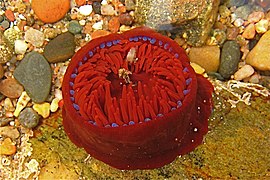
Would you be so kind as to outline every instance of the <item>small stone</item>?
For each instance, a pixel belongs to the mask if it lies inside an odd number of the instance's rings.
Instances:
[[[235,72],[234,77],[234,79],[240,81],[251,76],[254,72],[254,70],[252,66],[248,65],[244,65],[244,66],[239,69],[239,70]]]
[[[3,126],[5,127],[0,127],[0,135],[3,136],[8,137],[12,139],[17,139],[20,135],[20,134],[17,128],[16,128],[12,126]]]
[[[38,104],[34,104],[33,107],[34,110],[40,115],[44,118],[45,118],[49,117],[50,113],[50,104],[46,102],[44,103]]]
[[[133,17],[128,13],[123,13],[125,14],[120,14],[119,19],[120,24],[127,25],[128,26],[132,24],[133,22]]]
[[[16,153],[16,147],[10,138],[6,138],[0,145],[0,155],[12,155]]]
[[[0,78],[1,80],[4,76],[4,69],[1,63],[0,66]]]
[[[221,59],[219,69],[218,71],[224,79],[229,79],[231,75],[235,73],[238,67],[238,64],[240,60],[240,49],[239,44],[235,41],[228,41],[224,43],[221,53]]]
[[[264,33],[268,30],[269,22],[267,19],[263,19],[261,20],[257,23],[255,24],[255,28],[257,33]]]
[[[44,41],[44,35],[41,31],[31,28],[29,29],[25,32],[25,36],[24,37],[26,41],[30,43],[34,46],[37,47],[41,47],[43,45]]]
[[[217,72],[218,68],[219,68],[220,58],[220,48],[217,46],[204,46],[202,47],[192,47],[190,50],[189,55],[190,61],[199,65],[203,68],[204,68],[206,72]]]
[[[260,75],[258,74],[254,74],[250,77],[249,82],[252,83],[258,84],[260,81]]]
[[[240,18],[238,18],[234,21],[234,25],[237,27],[239,27],[243,25],[244,24],[244,20]]]
[[[5,32],[4,30],[4,35],[9,42],[13,45],[14,45],[15,40],[20,39],[21,37],[21,33],[17,26],[12,27],[8,28]]]
[[[4,20],[0,25],[1,25],[3,29],[8,29],[10,27],[10,23],[6,20]]]
[[[222,18],[226,18],[230,16],[231,14],[231,12],[226,6],[222,5],[220,6],[219,7],[219,13]]]
[[[40,118],[40,117],[37,112],[33,110],[34,109],[27,107],[29,108],[25,108],[19,115],[18,119],[20,123],[23,127],[31,129],[32,128],[36,127],[38,125]]]
[[[48,96],[50,91],[52,74],[51,75],[51,70],[50,66],[45,58],[40,54],[36,52],[32,51],[31,53],[26,54],[26,55],[17,67],[14,72],[14,76],[24,87],[27,93],[31,98],[34,102],[40,103],[45,101]]]
[[[256,33],[255,29],[255,25],[252,23],[248,25],[245,29],[242,35],[244,38],[249,39],[253,39],[254,38]]]
[[[193,63],[191,62],[190,64],[194,70],[197,74],[203,74],[205,71],[205,69],[199,65],[195,63]]]
[[[12,44],[8,41],[2,32],[1,30],[0,33],[0,64],[8,62],[12,57],[14,53]]]
[[[101,3],[97,1],[93,2],[93,3],[92,7],[93,5],[93,9],[94,13],[99,14],[101,14]]]
[[[109,34],[110,34],[110,32],[105,30],[97,30],[95,31],[91,34],[91,38],[94,39],[100,37],[105,36]]]
[[[248,19],[249,14],[251,14],[252,10],[252,9],[251,5],[248,4],[243,6],[238,7],[235,11],[236,16],[239,18],[246,20]]]
[[[58,1],[52,0],[32,0],[31,6],[38,18],[45,23],[53,23],[58,21],[62,19],[70,9],[70,0],[56,0]]]
[[[120,25],[119,18],[117,17],[113,17],[113,18],[109,20],[108,27],[111,32],[114,33],[118,32]]]
[[[14,120],[14,118],[4,117],[0,117],[0,127],[5,126],[10,122]]]
[[[127,12],[128,11],[135,10],[136,5],[134,1],[135,0],[125,0],[125,4]]]
[[[101,30],[103,26],[103,21],[102,20],[98,22],[97,22],[92,25],[92,28],[96,30]]]
[[[78,21],[74,20],[70,21],[67,25],[68,31],[73,34],[77,34],[81,33],[82,29],[82,27],[79,23]]]
[[[59,106],[60,105],[58,105],[60,100],[58,98],[54,98],[51,103],[50,107],[50,111],[52,112],[56,112],[58,110]]]
[[[242,6],[249,1],[245,0],[228,0],[227,2],[227,6],[230,7],[236,6],[237,7]]]
[[[65,61],[71,57],[73,56],[75,49],[75,44],[74,37],[71,33],[67,32],[58,36],[52,40],[45,46],[44,51],[44,55],[48,62],[53,63],[61,62]]]
[[[258,22],[262,19],[264,18],[264,12],[255,12],[251,13],[248,17],[248,22],[250,23],[254,23]]]
[[[79,11],[79,13],[85,16],[87,16],[91,14],[92,10],[92,5],[82,5],[84,6],[80,6]]]
[[[10,98],[5,98],[4,103],[4,107],[5,111],[13,112],[15,109],[12,102]]]
[[[81,6],[85,4],[86,2],[86,0],[75,0],[76,4],[79,6]]]
[[[17,117],[18,117],[18,116],[22,110],[26,107],[27,104],[30,100],[30,98],[25,91],[23,92],[22,92],[21,96],[20,96],[16,105],[16,108],[14,112],[14,116]]]
[[[102,5],[101,8],[101,14],[104,15],[112,16],[115,15],[115,11],[112,5],[106,4],[104,5]]]
[[[13,78],[9,78],[2,80],[0,83],[0,92],[7,97],[12,98],[16,98],[20,97],[20,96],[23,91],[23,86],[22,86]]]
[[[270,69],[270,60],[269,62],[270,56],[270,50],[269,52],[270,46],[270,30],[268,30],[260,39],[256,45],[249,53],[247,56],[246,61],[247,64],[249,64],[255,68],[259,70],[265,71],[269,71]]]
[[[15,21],[15,17],[13,12],[9,9],[8,8],[5,12],[5,15],[8,20],[12,22]]]
[[[233,28],[228,28],[227,31],[227,39],[230,40],[235,40],[237,37],[240,31],[239,32],[239,28],[235,27],[231,27]]]
[[[28,44],[23,40],[16,40],[14,45],[15,53],[18,54],[25,54],[26,51],[28,47]]]

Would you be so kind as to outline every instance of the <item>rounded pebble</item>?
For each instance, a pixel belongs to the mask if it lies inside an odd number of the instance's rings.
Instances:
[[[85,4],[86,2],[86,0],[75,0],[76,4],[79,6],[81,6]]]
[[[12,155],[16,153],[16,147],[10,138],[6,138],[0,145],[0,155]]]
[[[101,8],[101,14],[103,15],[107,15],[111,16],[115,15],[115,11],[112,5],[106,4],[104,5],[102,5]]]
[[[70,8],[70,0],[56,0],[58,1],[52,0],[32,0],[31,6],[38,18],[45,23],[53,23],[58,21],[63,18]]]
[[[248,25],[245,29],[242,35],[244,38],[249,39],[253,39],[254,38],[256,33],[255,29],[255,25],[252,23]]]
[[[92,5],[84,5],[79,8],[79,13],[85,16],[87,16],[91,14],[92,10]]]
[[[50,111],[52,112],[56,112],[58,110],[59,106],[59,101],[61,101],[57,98],[54,98],[51,103],[50,107]]]
[[[74,20],[70,21],[67,25],[68,31],[73,34],[77,34],[81,33],[82,29],[82,27],[79,23],[78,21]]]
[[[26,54],[26,55],[14,71],[14,76],[24,87],[27,93],[31,98],[34,102],[40,103],[45,101],[49,94],[51,86],[51,81],[52,75],[51,68],[49,64],[45,58],[40,54],[34,51],[30,53]]]
[[[23,86],[18,83],[18,81],[17,81],[13,78],[9,78],[2,80],[0,83],[0,92],[7,97],[12,98],[16,98],[20,97],[20,96],[24,89],[23,90]]]
[[[6,20],[4,20],[1,24],[2,28],[4,29],[8,29],[10,25],[10,23]]]
[[[254,70],[252,66],[248,65],[244,65],[244,66],[239,69],[239,70],[235,72],[234,77],[234,79],[240,81],[251,76],[254,72]]]
[[[49,117],[50,113],[50,104],[47,102],[39,104],[34,104],[33,107],[34,110],[40,115],[44,118],[45,118]]]
[[[15,21],[15,17],[13,11],[12,11],[9,9],[8,8],[5,12],[5,15],[8,20],[12,22]]]
[[[207,73],[208,72],[216,72],[218,69],[220,62],[220,48],[217,46],[204,46],[202,47],[192,47],[190,50],[189,55],[190,61],[195,63],[199,65],[205,69]]]
[[[93,2],[93,3],[92,7],[93,5],[93,9],[94,13],[99,14],[101,14],[101,3],[97,1]]]
[[[34,46],[37,47],[41,47],[43,45],[44,41],[44,36],[43,32],[40,31],[32,28],[28,29],[25,33],[25,36],[24,37],[26,41],[30,43]]]
[[[248,18],[248,22],[250,23],[254,23],[259,22],[263,17],[264,19],[264,12],[254,12],[250,14],[249,14]]]
[[[113,18],[109,20],[108,27],[111,32],[114,33],[118,32],[120,25],[119,18],[117,17],[113,17]]]
[[[238,19],[239,18],[246,20],[248,19],[249,14],[251,14],[252,10],[251,4],[250,6],[249,4],[247,5],[242,6],[238,7],[235,11],[235,13]]]
[[[28,47],[28,44],[23,40],[15,40],[14,47],[16,55],[17,54],[25,54],[26,51]]]
[[[218,71],[224,79],[229,79],[231,75],[235,73],[238,67],[238,64],[240,60],[240,49],[239,44],[235,41],[228,41],[224,43],[221,53],[221,57],[220,66]]]
[[[129,26],[130,25],[133,23],[133,17],[128,13],[123,13],[125,14],[120,14],[119,19],[120,24]]]
[[[33,110],[34,109],[27,107],[29,108],[25,108],[19,115],[18,119],[21,125],[26,128],[33,128],[37,126],[39,122],[40,118],[40,117],[37,112]]]
[[[127,12],[128,11],[135,10],[136,5],[134,0],[125,0],[125,4]]]
[[[257,33],[264,33],[268,30],[269,22],[267,19],[263,19],[261,20],[257,23],[255,24],[255,28]]]

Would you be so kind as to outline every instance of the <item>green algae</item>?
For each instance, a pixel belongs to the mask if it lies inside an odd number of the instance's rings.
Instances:
[[[257,179],[270,178],[270,114],[268,113],[270,108],[269,96],[264,95],[259,91],[255,91],[251,88],[241,87],[230,89],[222,88],[224,85],[215,84],[216,92],[213,97],[214,103],[214,110],[209,122],[209,133],[205,136],[204,143],[188,154],[178,158],[172,163],[161,168],[152,170],[145,170],[123,171],[115,169],[93,158],[87,158],[87,155],[83,149],[78,148],[70,142],[64,132],[61,124],[62,118],[59,113],[49,119],[45,120],[35,131],[36,137],[30,140],[34,149],[31,158],[35,158],[40,164],[41,170],[40,179],[48,178],[67,179],[77,179],[81,178],[88,179],[195,179],[199,178],[208,179]],[[237,101],[246,93],[250,93],[249,101]],[[232,108],[232,102],[238,102],[234,104],[235,108]]]

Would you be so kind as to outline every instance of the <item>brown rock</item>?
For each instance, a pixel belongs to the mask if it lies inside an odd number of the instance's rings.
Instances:
[[[69,10],[70,8],[70,0],[32,0],[32,5],[31,3],[32,8],[39,19],[45,23],[53,23],[58,21],[62,19]]]
[[[240,30],[238,29],[240,28],[234,27],[230,28],[228,28],[227,31],[227,39],[230,40],[235,40],[238,35]]]
[[[217,72],[220,62],[220,48],[217,46],[205,46],[201,47],[191,47],[189,55],[190,61],[199,65],[205,69],[207,73],[208,72]]]
[[[256,33],[255,29],[255,25],[251,23],[251,24],[248,25],[245,29],[242,35],[244,38],[249,39],[253,39],[254,38]]]
[[[16,98],[20,97],[20,96],[24,89],[22,85],[21,85],[13,78],[9,78],[2,80],[0,83],[0,92],[4,95],[10,98]]]

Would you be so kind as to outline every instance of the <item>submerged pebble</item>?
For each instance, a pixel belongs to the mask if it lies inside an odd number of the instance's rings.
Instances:
[[[31,28],[25,32],[25,36],[24,37],[26,41],[30,43],[34,46],[37,47],[41,47],[43,45],[45,38],[44,40],[44,36],[43,32],[40,31],[32,28]]]
[[[248,65],[244,65],[244,66],[239,69],[239,70],[235,72],[234,77],[234,79],[240,81],[244,79],[249,77],[255,72],[252,66]]]
[[[7,97],[12,98],[16,98],[20,97],[20,96],[24,89],[22,85],[19,84],[18,81],[17,81],[13,78],[9,78],[2,80],[0,83],[0,92]]]
[[[16,153],[16,149],[15,142],[14,144],[10,138],[5,138],[4,140],[0,145],[0,155],[12,155]]]
[[[18,119],[21,125],[26,128],[33,128],[37,126],[39,122],[40,117],[36,111],[35,111],[31,108],[25,108],[19,115]]]
[[[50,113],[50,104],[46,102],[44,103],[38,104],[34,104],[33,107],[34,110],[40,115],[44,118],[45,118],[49,117]]]

